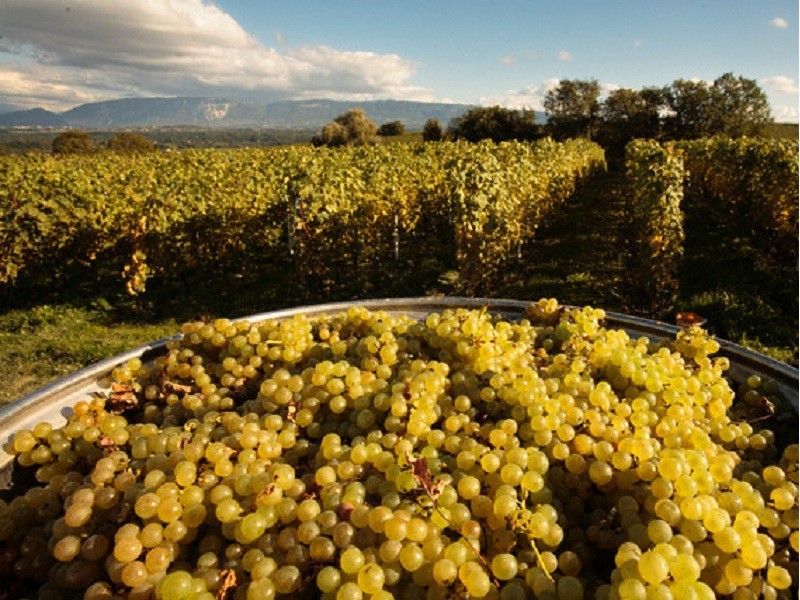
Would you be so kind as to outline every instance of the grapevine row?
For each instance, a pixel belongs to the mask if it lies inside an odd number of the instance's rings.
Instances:
[[[633,234],[633,262],[646,300],[655,312],[662,312],[671,307],[678,291],[677,269],[683,250],[684,239],[681,204],[685,193],[691,192],[707,212],[717,215],[734,236],[745,235],[754,247],[759,248],[779,264],[795,265],[797,258],[798,224],[798,140],[780,140],[711,138],[662,145],[652,140],[633,140],[626,148],[626,173],[629,186],[629,218]]]
[[[125,157],[113,155],[56,157],[37,155],[0,158],[0,286],[7,286],[34,271],[56,278],[63,267],[76,262],[93,268],[101,264],[120,273],[130,294],[142,292],[149,278],[168,278],[187,271],[239,268],[255,260],[271,261],[292,256],[302,277],[323,283],[375,271],[388,260],[396,259],[410,240],[450,239],[461,279],[468,290],[477,290],[515,247],[533,234],[546,214],[570,195],[579,180],[605,164],[602,148],[588,141],[554,142],[546,138],[535,143],[450,143],[330,149],[294,147],[276,149],[191,151]]]
[[[677,297],[679,283],[677,275],[678,265],[683,252],[683,214],[681,210],[685,173],[682,151],[670,145],[663,146],[653,140],[633,140],[626,148],[626,173],[630,188],[629,205],[629,217],[633,235],[633,264],[636,278],[649,305],[656,313],[668,309]]]
[[[732,139],[718,137],[705,140],[681,142],[680,146],[684,151],[692,185],[702,190],[709,201],[704,204],[709,210],[719,212],[749,237],[753,244],[795,264],[797,257],[798,207],[798,140]]]

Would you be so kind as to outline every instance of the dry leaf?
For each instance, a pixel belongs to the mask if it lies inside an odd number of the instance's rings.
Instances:
[[[115,443],[108,435],[102,434],[98,439],[98,444],[101,448],[106,449],[115,450],[117,447]]]
[[[354,507],[350,502],[345,502],[339,504],[336,509],[337,515],[340,521],[349,521],[350,515],[354,509]]]
[[[224,600],[228,597],[228,592],[236,588],[238,584],[236,578],[235,570],[231,569],[225,569],[220,572],[222,579],[222,583],[220,588],[215,596],[216,600]]]
[[[427,465],[427,461],[425,457],[417,459],[410,455],[407,455],[407,461],[412,468],[412,474],[418,486],[422,487],[426,494],[435,502],[441,494],[447,484],[441,480],[434,482],[432,475],[429,470]]]
[[[287,404],[287,420],[292,423],[296,423],[295,418],[297,411],[298,413],[298,408],[293,399]]]
[[[116,414],[120,414],[138,407],[139,401],[132,386],[118,383],[112,383],[111,387],[111,391],[108,396],[106,403],[106,407],[109,412]]]

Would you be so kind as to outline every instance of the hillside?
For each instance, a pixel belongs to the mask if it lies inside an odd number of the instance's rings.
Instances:
[[[312,129],[320,127],[342,113],[354,107],[363,108],[368,117],[378,124],[396,120],[401,120],[408,129],[420,129],[429,118],[436,118],[444,127],[452,119],[469,109],[470,105],[460,104],[428,103],[394,100],[361,101],[309,100],[292,100],[268,103],[238,102],[223,99],[185,98],[134,98],[84,104],[60,113],[37,109],[0,114],[0,127],[50,127],[113,128],[154,126],[253,127],[280,129]]]

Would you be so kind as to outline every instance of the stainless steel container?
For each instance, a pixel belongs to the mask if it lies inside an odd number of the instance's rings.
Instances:
[[[38,390],[0,409],[0,440],[4,445],[19,430],[33,427],[38,422],[46,421],[56,425],[63,424],[73,404],[109,387],[109,375],[114,367],[134,357],[149,359],[164,351],[168,339],[163,339],[97,363]],[[521,318],[529,302],[519,300],[446,297],[423,297],[419,298],[396,298],[345,302],[306,306],[256,314],[243,318],[253,323],[269,319],[282,319],[301,314],[311,317],[335,314],[355,304],[373,311],[382,310],[395,315],[406,314],[415,318],[423,318],[430,313],[455,308],[480,308],[485,306],[492,312],[510,319]],[[736,383],[754,374],[774,381],[797,415],[798,409],[798,370],[785,364],[727,341],[719,340],[721,346],[720,355],[728,357],[732,366],[728,376]],[[607,313],[606,323],[609,328],[623,329],[632,337],[645,336],[653,340],[674,336],[680,328],[667,323],[614,313]],[[5,471],[14,458],[0,448],[0,472]]]

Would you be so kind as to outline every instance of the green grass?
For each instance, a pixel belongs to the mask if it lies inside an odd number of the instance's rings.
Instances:
[[[178,323],[170,318],[157,323],[136,323],[118,319],[113,314],[93,306],[79,307],[43,304],[27,309],[10,310],[0,315],[0,403],[11,401],[40,386],[60,378],[83,367],[144,344],[174,334],[178,329]]]
[[[433,240],[408,240],[400,260],[387,265],[380,273],[363,274],[326,289],[310,289],[296,280],[292,262],[265,261],[272,266],[227,271],[225,276],[210,277],[206,272],[177,283],[149,283],[148,292],[137,300],[108,293],[119,287],[116,274],[74,273],[66,286],[56,287],[34,277],[0,298],[0,404],[16,399],[38,387],[102,359],[176,333],[181,322],[202,317],[224,316],[234,318],[290,306],[364,298],[462,294],[449,239]],[[625,219],[626,198],[623,175],[617,170],[595,176],[537,232],[537,237],[522,248],[520,257],[513,256],[482,295],[535,301],[543,297],[555,297],[564,304],[591,305],[614,311],[651,318],[637,296],[628,268],[630,257]],[[681,293],[674,311],[690,310],[707,318],[710,332],[796,366],[798,325],[797,270],[778,267],[686,200],[686,251],[681,268]],[[254,256],[249,265],[262,264]]]

